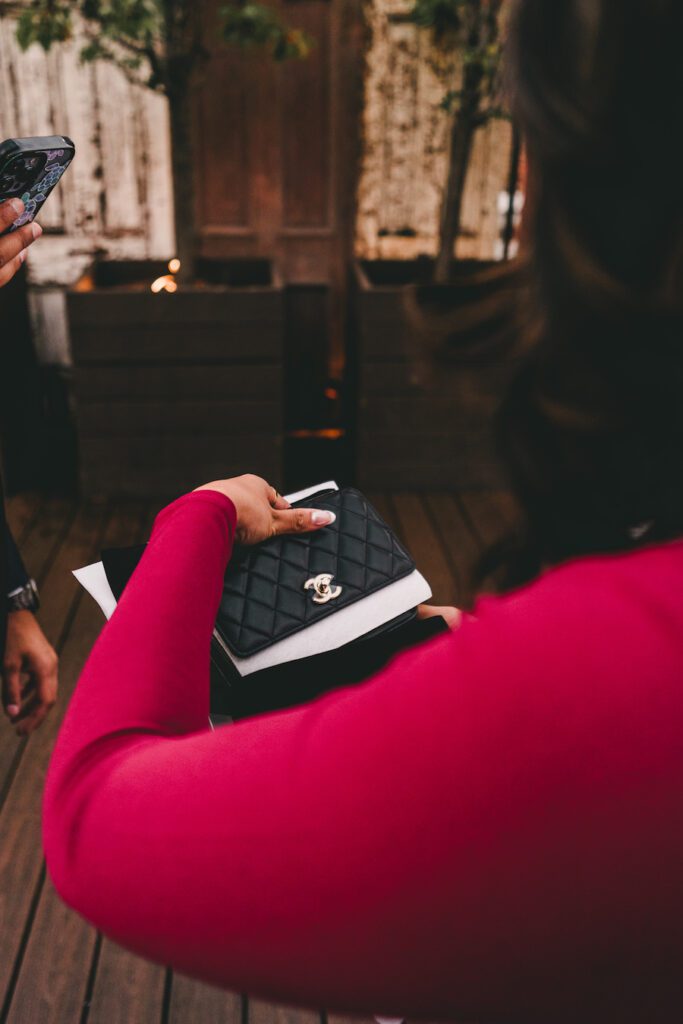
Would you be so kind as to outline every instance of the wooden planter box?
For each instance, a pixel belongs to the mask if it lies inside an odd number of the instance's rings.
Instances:
[[[74,383],[81,486],[85,496],[124,494],[145,497],[173,497],[207,481],[249,471],[259,473],[279,485],[282,478],[283,420],[283,296],[281,284],[265,260],[200,263],[201,281],[172,293],[151,293],[150,282],[167,272],[165,264],[153,262],[98,262],[66,295],[74,368]]]
[[[495,449],[494,416],[511,369],[496,353],[495,335],[500,326],[499,283],[487,279],[494,265],[463,264],[452,285],[430,286],[431,262],[419,261],[368,261],[354,263],[354,332],[357,346],[353,360],[357,392],[356,475],[361,488],[441,490],[489,489],[505,486]],[[449,318],[448,342],[438,330],[426,334],[415,322],[416,298],[437,316]],[[405,287],[418,284],[418,291]]]

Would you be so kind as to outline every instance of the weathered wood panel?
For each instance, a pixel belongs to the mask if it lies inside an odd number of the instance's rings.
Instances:
[[[68,238],[71,248],[84,255],[103,248],[119,255],[169,257],[173,253],[172,202],[166,99],[130,82],[122,72],[110,64],[85,65],[79,60],[83,39],[78,32],[71,42],[54,46],[47,55],[37,44],[22,53],[15,39],[16,21],[11,17],[0,18],[0,130],[4,137],[32,135],[67,134],[75,140],[77,157],[40,217],[46,233]],[[31,254],[31,271],[33,282],[72,281],[75,275],[66,250],[58,248],[59,260],[55,261],[49,236]]]
[[[113,258],[171,257],[174,250],[168,116],[165,97],[131,83],[121,71],[110,64],[85,65],[79,60],[83,41],[79,31],[71,42],[54,46],[47,54],[36,44],[23,54],[15,40],[16,20],[6,12],[9,4],[0,5],[0,48],[0,136],[4,138],[37,135],[65,134],[74,139],[77,154],[72,166],[47,203],[39,219],[46,232],[38,245],[31,249],[27,266],[32,287],[31,310],[36,347],[41,362],[66,364],[70,361],[64,305],[54,288],[45,294],[42,288],[74,283],[96,252],[106,252]]]
[[[376,0],[366,5],[370,42],[366,63],[363,145],[356,228],[356,254],[368,258],[412,258],[422,253],[436,253],[439,209],[446,171],[449,116],[439,107],[448,87],[444,78],[447,62],[434,50],[429,35],[405,19],[413,4],[408,0]],[[462,230],[456,250],[459,256],[483,259],[498,258],[502,222],[497,199],[507,182],[511,144],[511,125],[497,120],[477,133],[465,191]]]

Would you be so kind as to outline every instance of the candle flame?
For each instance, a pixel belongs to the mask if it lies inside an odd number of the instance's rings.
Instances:
[[[174,258],[170,260],[168,265],[168,269],[171,274],[176,274],[180,270],[181,262],[178,258]]]

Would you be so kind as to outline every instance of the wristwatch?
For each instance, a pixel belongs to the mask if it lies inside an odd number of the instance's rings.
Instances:
[[[8,612],[23,610],[27,610],[34,612],[38,610],[40,604],[39,600],[38,589],[35,580],[29,579],[27,583],[22,587],[12,592],[7,599]]]

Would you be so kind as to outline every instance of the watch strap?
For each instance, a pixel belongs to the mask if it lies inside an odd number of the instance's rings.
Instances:
[[[34,612],[38,610],[40,604],[37,585],[34,579],[29,579],[23,587],[19,588],[8,595],[7,602],[8,611],[28,610]]]

